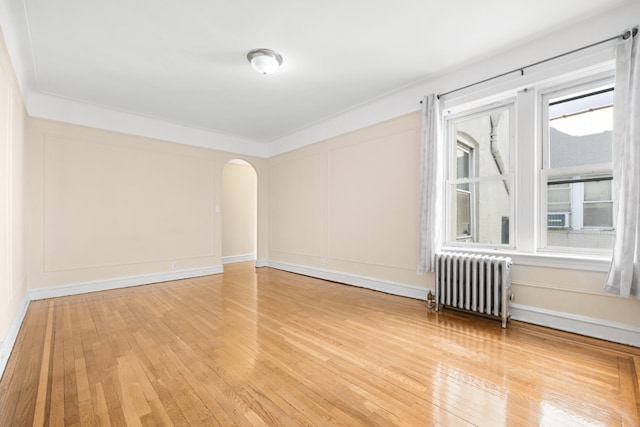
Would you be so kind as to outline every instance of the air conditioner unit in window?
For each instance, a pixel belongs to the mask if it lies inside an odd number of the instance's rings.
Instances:
[[[556,212],[552,213],[548,213],[547,218],[547,228],[566,228],[570,227],[570,212]]]

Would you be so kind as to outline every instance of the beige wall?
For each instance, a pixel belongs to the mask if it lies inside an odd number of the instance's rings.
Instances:
[[[419,286],[427,286],[427,279],[416,274],[417,263],[419,138],[420,120],[419,114],[413,113],[281,155],[270,159],[271,190],[270,195],[270,241],[269,252],[271,260],[321,268]]]
[[[626,324],[640,327],[640,300],[632,298],[626,299],[603,292],[606,277],[606,273],[556,268],[546,268],[529,266],[515,265],[512,270],[513,289],[515,296],[515,303],[550,310]]]
[[[0,32],[0,348],[27,292],[24,253],[23,201],[24,197],[23,162],[24,142],[24,129],[26,117],[21,95],[6,49],[4,41]]]
[[[221,265],[221,219],[215,208],[222,203],[221,194],[222,168],[233,155],[211,150],[39,119],[30,119],[27,134],[27,227],[29,288],[36,288],[195,268]],[[264,165],[263,159],[249,159],[260,167]]]
[[[256,256],[257,209],[257,174],[251,165],[231,162],[224,165],[222,176],[222,258],[252,254]]]

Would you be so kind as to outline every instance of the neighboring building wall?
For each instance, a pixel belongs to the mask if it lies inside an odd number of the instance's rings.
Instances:
[[[551,145],[550,160],[553,167],[569,167],[577,165],[592,164],[611,162],[611,143],[612,133],[609,131],[598,134],[579,136],[575,136],[567,134],[550,127],[550,139],[554,142]]]
[[[582,248],[603,249],[611,249],[613,246],[615,235],[614,231],[587,229],[574,230],[562,228],[558,229],[549,228],[547,232],[547,246],[556,246]]]

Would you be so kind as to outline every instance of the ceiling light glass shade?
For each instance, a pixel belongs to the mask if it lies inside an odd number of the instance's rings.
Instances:
[[[260,73],[265,74],[269,74],[278,70],[283,61],[283,59],[281,55],[274,51],[269,49],[253,49],[247,54],[247,58],[250,62],[253,68]]]

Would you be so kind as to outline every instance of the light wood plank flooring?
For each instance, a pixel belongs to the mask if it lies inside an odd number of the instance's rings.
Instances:
[[[422,302],[265,268],[254,269],[252,263],[227,264],[222,275],[32,302],[0,385],[0,426],[151,425],[269,425],[546,426],[640,426],[639,391],[640,350],[515,322],[504,331],[498,322],[445,311],[435,314]]]

